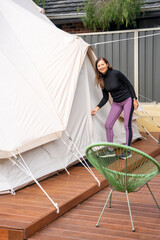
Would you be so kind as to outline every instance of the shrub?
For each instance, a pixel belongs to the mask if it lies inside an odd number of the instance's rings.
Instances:
[[[103,31],[107,29],[108,30],[110,30],[114,25],[116,29],[120,29],[121,26],[125,26],[127,28],[128,26],[132,27],[136,27],[136,17],[140,14],[141,8],[142,3],[143,5],[143,0],[86,0],[85,3],[83,10],[86,15],[86,16],[82,18],[82,21],[85,27],[87,27],[91,30],[95,30],[93,31],[99,30]]]

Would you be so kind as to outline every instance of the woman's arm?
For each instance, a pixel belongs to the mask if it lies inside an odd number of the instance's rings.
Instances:
[[[133,101],[134,108],[136,111],[139,105],[136,95],[135,90],[134,92],[134,87],[133,86],[123,73],[119,72],[121,81],[127,86],[131,94]]]
[[[132,98],[132,99],[136,99],[137,101],[137,97],[133,86],[131,83],[124,74],[119,71],[119,77],[120,79],[123,83],[124,84],[127,86],[131,94]]]
[[[102,107],[105,105],[108,100],[109,96],[108,98],[108,92],[104,89],[102,89],[102,91],[103,97],[98,105],[93,109],[91,113],[92,115],[96,115],[97,111]]]
[[[101,100],[97,106],[100,108],[104,106],[107,102],[109,98],[108,92],[104,89],[102,89],[102,92],[103,96]]]
[[[136,111],[139,105],[136,95],[135,91],[133,86],[130,82],[125,76],[123,73],[119,72],[121,81],[127,86],[131,94],[133,101],[134,108]]]

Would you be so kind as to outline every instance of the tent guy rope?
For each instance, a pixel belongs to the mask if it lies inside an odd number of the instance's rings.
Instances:
[[[17,157],[14,153],[13,155],[14,159],[13,158],[9,158],[9,159],[13,164],[14,165],[15,165],[29,176],[33,179],[31,180],[35,180],[34,181],[47,197],[51,202],[57,210],[57,213],[59,213],[59,209],[58,204],[54,202],[51,198],[43,188],[37,180],[33,175],[31,171],[27,165],[24,159],[21,154],[17,154],[19,155]]]
[[[77,160],[79,160],[79,161],[86,169],[94,178],[97,182],[98,184],[98,186],[100,186],[100,182],[93,172],[89,165],[88,164],[85,159],[82,155],[78,149],[76,145],[66,130],[65,132],[69,139],[71,141],[79,155],[80,155],[81,158],[79,158],[79,157],[71,148],[61,136],[61,140],[64,144],[65,145],[66,145],[69,150],[73,154],[76,156]],[[81,159],[82,157],[82,161]]]

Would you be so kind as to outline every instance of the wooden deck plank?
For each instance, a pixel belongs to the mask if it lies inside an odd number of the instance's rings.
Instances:
[[[96,239],[107,239],[110,237],[115,238],[120,237],[124,239],[133,239],[131,238],[138,239],[149,239],[153,239],[158,240],[160,239],[159,235],[160,231],[156,230],[152,230],[143,228],[142,227],[140,232],[135,231],[137,232],[134,233],[130,231],[130,226],[125,226],[127,227],[120,226],[118,227],[113,224],[112,225],[106,224],[105,227],[101,228],[96,228],[95,226],[87,225],[86,227],[85,222],[84,220],[83,224],[79,225],[71,224],[70,222],[65,224],[60,223],[54,224],[53,228],[49,227],[45,229],[45,236],[49,235],[53,237],[53,240],[55,235],[64,236],[69,236],[74,237],[72,236],[78,237],[82,239],[93,239],[93,235],[95,240]],[[40,239],[40,237],[44,235],[41,232],[41,234],[34,235],[38,238],[36,239]]]

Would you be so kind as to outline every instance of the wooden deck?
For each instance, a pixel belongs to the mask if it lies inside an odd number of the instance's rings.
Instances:
[[[56,210],[39,188],[34,184],[21,190],[17,191],[16,196],[8,195],[4,195],[0,196],[0,240],[21,240],[26,239],[31,240],[36,239],[40,240],[61,239],[65,240],[70,239],[112,239],[117,240],[126,239],[160,239],[160,214],[149,194],[145,188],[138,193],[130,194],[130,199],[134,221],[136,229],[136,233],[132,233],[125,196],[119,193],[115,193],[113,199],[113,204],[111,209],[107,210],[101,220],[99,228],[94,227],[100,213],[108,192],[110,188],[106,188],[107,182],[95,169],[94,172],[101,182],[101,186],[99,188],[93,177],[88,173],[84,167],[74,166],[69,169],[70,176],[64,171],[59,174],[49,178],[41,182],[42,185],[47,192],[60,207],[60,212],[58,215]],[[144,135],[148,140],[140,140],[131,145],[137,148],[160,160],[160,145],[147,135]],[[151,181],[151,186],[159,203],[160,195],[159,187],[160,183],[160,176],[157,177]],[[154,133],[155,138],[159,139],[159,133]]]
[[[132,232],[131,227],[128,209],[125,194],[117,192],[113,193],[112,202],[112,208],[106,208],[101,220],[98,228],[95,226],[101,211],[103,207],[106,200],[106,197],[109,193],[109,187],[107,187],[88,199],[55,221],[50,224],[45,228],[30,238],[28,240],[65,240],[81,240],[128,240],[138,239],[143,240],[160,240],[160,212],[154,202],[146,187],[144,187],[141,191],[137,193],[133,193],[129,194],[129,197],[131,205],[133,218],[136,232]],[[160,205],[160,175],[153,180],[151,180],[150,185]],[[160,156],[156,159],[160,161]]]

